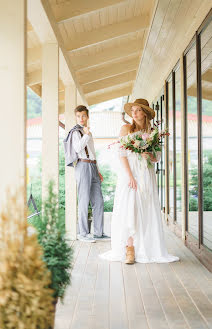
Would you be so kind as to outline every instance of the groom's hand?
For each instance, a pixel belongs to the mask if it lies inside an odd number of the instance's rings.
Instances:
[[[103,177],[99,171],[98,173],[101,181],[102,183],[104,179],[103,178]]]

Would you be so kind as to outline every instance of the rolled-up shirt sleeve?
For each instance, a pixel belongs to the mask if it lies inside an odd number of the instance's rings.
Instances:
[[[84,134],[83,137],[81,137],[79,132],[77,131],[75,131],[73,132],[72,141],[74,150],[78,153],[84,150],[86,145],[87,145],[88,141],[90,140],[91,136],[87,134]]]

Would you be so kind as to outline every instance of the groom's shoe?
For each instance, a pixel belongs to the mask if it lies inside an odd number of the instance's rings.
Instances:
[[[97,241],[90,235],[92,234],[88,234],[85,236],[83,236],[79,234],[77,235],[77,239],[83,242],[95,243]]]
[[[134,264],[135,262],[135,257],[134,246],[126,246],[126,257],[125,264]]]
[[[106,235],[104,233],[100,236],[94,234],[93,237],[95,240],[102,241],[110,241],[111,239],[111,237]]]

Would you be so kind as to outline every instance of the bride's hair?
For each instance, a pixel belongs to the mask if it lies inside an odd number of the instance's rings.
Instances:
[[[145,123],[144,130],[149,133],[150,133],[151,129],[151,125],[150,120],[148,114],[149,114],[147,110],[143,108],[142,109],[145,115]],[[132,132],[136,131],[136,127],[137,127],[135,120],[133,120],[131,125],[130,128],[130,133],[134,133]]]

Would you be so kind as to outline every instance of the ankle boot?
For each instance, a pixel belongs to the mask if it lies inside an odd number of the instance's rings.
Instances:
[[[128,264],[134,264],[135,260],[135,257],[134,246],[126,246],[126,258],[125,263]]]

